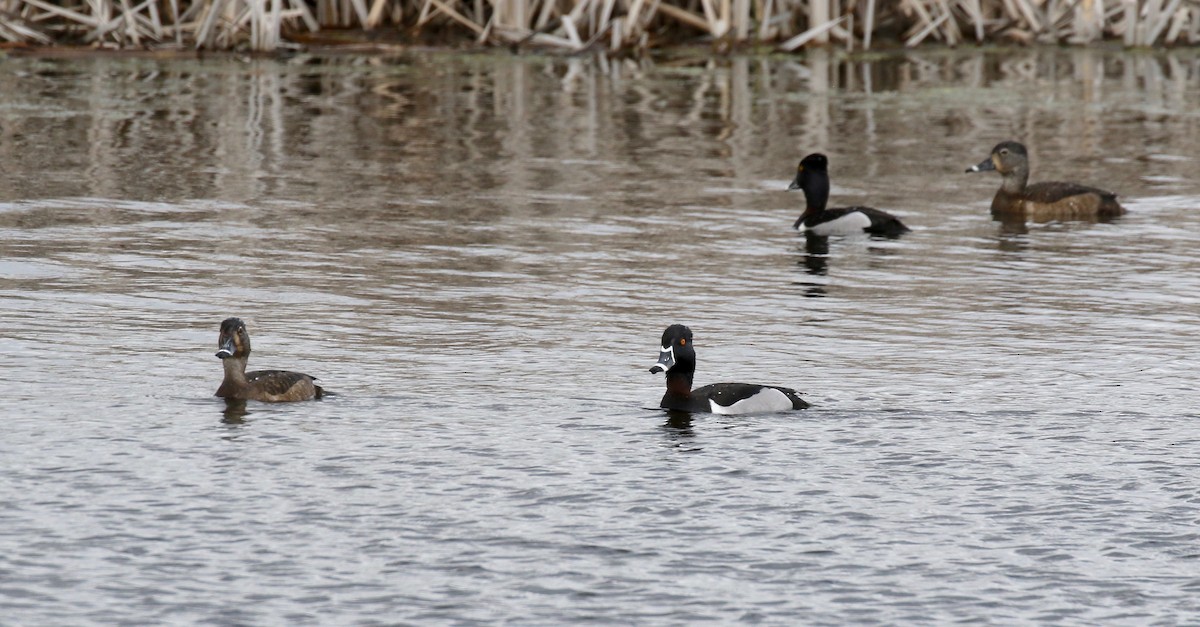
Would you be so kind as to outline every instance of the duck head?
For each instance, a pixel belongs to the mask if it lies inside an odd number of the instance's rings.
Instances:
[[[250,339],[244,323],[240,318],[232,317],[224,320],[221,324],[218,345],[219,349],[215,355],[219,358],[223,359],[232,358],[246,358],[250,354],[251,348]]]
[[[812,153],[802,159],[797,168],[797,173],[794,179],[788,187],[789,191],[799,189],[803,191],[806,199],[806,206],[805,210],[796,223],[796,228],[809,214],[824,211],[830,191],[830,185],[828,175],[828,161],[826,156],[820,153]]]
[[[678,324],[673,324],[664,331],[658,361],[648,370],[652,373],[666,372],[669,376],[676,373],[683,373],[689,375],[695,371],[695,354],[692,344],[692,332],[688,327]]]
[[[1001,188],[1012,193],[1019,193],[1025,186],[1029,176],[1028,161],[1028,155],[1025,145],[1012,140],[999,143],[992,150],[988,158],[978,164],[967,169],[967,173],[987,171],[996,171],[1005,178]]]
[[[993,148],[988,158],[978,164],[967,169],[966,172],[997,171],[1003,175],[1013,171],[1027,162],[1028,154],[1024,145],[1015,141],[1006,141],[998,144]]]

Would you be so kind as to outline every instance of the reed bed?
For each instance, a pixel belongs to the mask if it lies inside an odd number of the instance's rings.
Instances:
[[[170,48],[275,50],[329,29],[392,30],[397,40],[436,37],[447,43],[469,41],[479,45],[549,48],[569,52],[601,50],[617,53],[701,40],[723,49],[739,46],[771,46],[788,52],[812,45],[867,49],[884,41],[913,47],[927,41],[951,45],[967,42],[1084,43],[1115,39],[1133,47],[1200,43],[1200,0],[59,0],[0,0],[0,40],[22,44],[78,44],[118,48]]]

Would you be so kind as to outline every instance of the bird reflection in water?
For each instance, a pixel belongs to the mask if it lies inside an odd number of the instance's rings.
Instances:
[[[801,264],[805,267],[805,271],[809,274],[823,276],[827,274],[828,270],[829,244],[829,237],[816,235],[806,231]]]
[[[1023,216],[1003,213],[998,213],[993,210],[992,216],[993,220],[998,223],[998,234],[1001,240],[1010,239],[1017,239],[1029,233],[1028,226]]]
[[[1006,211],[992,210],[991,215],[992,219],[999,224],[999,229],[1002,234],[1029,234],[1029,223],[1041,226],[1055,226],[1060,225],[1068,227],[1089,227],[1096,224],[1108,224],[1120,221],[1122,216],[1111,216],[1073,217],[1069,219],[1048,219],[1044,220],[1028,219],[1023,214]]]
[[[236,425],[244,424],[244,417],[250,413],[246,407],[247,401],[243,399],[226,399],[226,401],[221,422],[225,424]]]
[[[1031,236],[1036,237],[1038,233],[1088,230],[1098,224],[1103,224],[1114,222],[1118,218],[1104,218],[1063,221],[1035,222],[1032,231],[1030,227],[1031,222],[1026,220],[1021,216],[993,213],[993,219],[998,225],[995,241],[999,251],[1006,253],[1022,253],[1028,251],[1034,241]]]
[[[673,445],[677,447],[686,447],[690,450],[698,450],[691,446],[695,437],[692,422],[692,414],[686,411],[672,410],[666,410],[667,420],[661,427],[665,435],[671,440]]]
[[[1030,247],[1030,241],[1025,233],[1007,232],[1002,228],[996,240],[998,251],[1005,253],[1022,253],[1027,251]]]
[[[805,240],[801,252],[801,259],[797,264],[803,268],[805,273],[814,276],[826,276],[828,272],[829,244],[829,237],[816,235],[808,231],[804,232]],[[825,283],[809,281],[800,281],[799,284],[805,288],[804,296],[809,297],[826,297]]]

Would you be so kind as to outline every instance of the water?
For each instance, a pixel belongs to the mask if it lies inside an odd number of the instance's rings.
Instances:
[[[395,58],[183,61],[6,59],[0,65],[0,358],[5,426],[0,453],[0,608],[6,624],[454,624],[931,623],[1169,624],[1193,621],[1200,610],[1200,441],[1195,426],[1200,246],[1199,56],[1079,50],[969,50],[844,59],[833,55],[640,62],[415,54]],[[1113,223],[1032,225],[1022,233],[991,221],[987,209],[999,177],[962,172],[1008,137],[1030,146],[1035,180],[1070,179],[1119,191],[1130,215]],[[669,420],[656,407],[663,380],[649,374],[664,326],[677,321],[695,330],[699,383],[740,380],[796,386],[815,407],[799,414]],[[800,156],[817,150],[830,154],[834,204],[868,203],[898,213],[915,231],[900,240],[837,239],[821,254],[790,229],[803,200],[784,191]],[[245,318],[255,345],[250,367],[295,369],[318,376],[332,396],[318,403],[226,407],[218,398],[217,326],[227,315]]]

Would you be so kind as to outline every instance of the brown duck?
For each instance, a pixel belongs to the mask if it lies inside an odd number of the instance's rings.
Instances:
[[[1000,219],[1020,218],[1040,222],[1063,220],[1106,220],[1122,215],[1125,209],[1117,202],[1115,193],[1074,183],[1060,182],[1044,182],[1028,185],[1029,171],[1028,154],[1024,145],[1014,141],[1006,141],[998,144],[993,148],[989,157],[977,165],[968,168],[966,172],[995,171],[1003,176],[1001,186],[994,197],[991,206],[992,215]]]
[[[238,318],[227,318],[221,325],[216,356],[222,360],[224,368],[224,380],[215,395],[230,400],[250,400],[276,402],[285,401],[299,401],[322,398],[323,389],[314,383],[314,377],[301,373],[278,370],[269,370],[245,372],[251,350],[250,339],[244,323]]]

